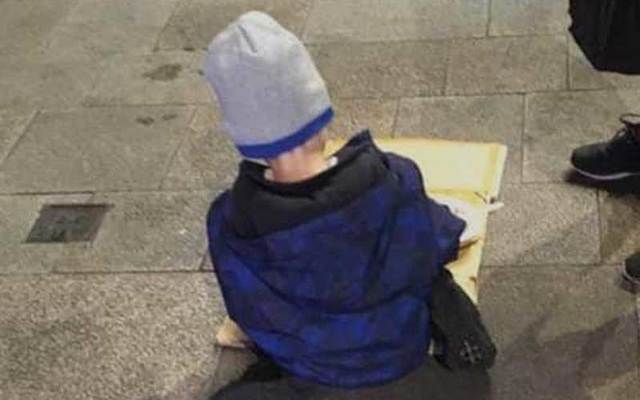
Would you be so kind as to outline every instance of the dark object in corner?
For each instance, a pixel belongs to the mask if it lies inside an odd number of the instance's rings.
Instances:
[[[454,280],[450,272],[445,268],[442,274],[433,284],[431,304],[431,326],[435,349],[434,358],[445,366],[453,370],[464,369],[487,369],[493,366],[497,354],[497,350],[483,323],[478,308]]]
[[[616,72],[628,74],[640,74],[640,0],[570,0],[570,12],[572,19],[570,30],[579,46],[594,67],[599,70]]]
[[[623,276],[632,283],[637,286],[640,285],[640,252],[636,252],[625,260],[623,270]]]

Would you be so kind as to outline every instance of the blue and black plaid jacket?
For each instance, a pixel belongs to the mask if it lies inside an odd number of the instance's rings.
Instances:
[[[290,229],[251,239],[238,237],[228,223],[232,206],[230,192],[223,193],[213,204],[207,222],[211,254],[228,312],[260,349],[286,370],[296,376],[332,386],[355,387],[379,384],[398,378],[420,365],[424,359],[430,341],[429,310],[431,283],[445,265],[457,256],[459,236],[464,228],[464,222],[452,216],[447,209],[435,203],[425,195],[420,172],[412,161],[393,154],[381,154],[389,171],[386,177],[350,204]]]

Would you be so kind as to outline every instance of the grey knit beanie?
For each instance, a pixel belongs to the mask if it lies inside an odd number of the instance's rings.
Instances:
[[[264,159],[273,158],[304,143],[326,126],[334,116],[325,83],[316,68],[307,50],[297,37],[285,29],[267,14],[253,11],[243,15],[216,36],[209,46],[204,67],[205,76],[215,91],[222,110],[223,125],[242,155],[248,158]]]

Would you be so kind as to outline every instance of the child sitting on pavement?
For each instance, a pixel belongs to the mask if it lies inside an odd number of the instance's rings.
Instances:
[[[325,129],[334,115],[326,86],[303,44],[265,13],[246,13],[216,37],[209,47],[204,72],[220,103],[225,129],[244,158],[232,189],[219,196],[211,207],[207,222],[210,251],[229,316],[242,328],[262,355],[287,374],[319,384],[342,387],[357,387],[381,384],[403,376],[424,363],[434,328],[453,345],[465,346],[468,364],[491,364],[495,352],[474,308],[457,327],[473,322],[479,326],[474,337],[461,338],[447,337],[451,323],[438,327],[430,308],[434,281],[456,290],[444,266],[457,257],[465,222],[426,196],[420,171],[411,160],[378,150],[368,130],[357,135],[331,157],[325,158]],[[439,310],[445,320],[457,310]],[[248,160],[267,160],[265,164]]]

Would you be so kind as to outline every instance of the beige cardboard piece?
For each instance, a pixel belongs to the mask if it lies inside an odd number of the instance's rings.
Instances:
[[[376,139],[376,143],[382,150],[396,153],[414,160],[421,169],[429,195],[437,201],[447,202],[448,198],[463,200],[471,205],[474,222],[478,229],[479,240],[461,250],[458,259],[447,266],[451,271],[457,283],[461,286],[474,302],[478,300],[478,276],[486,230],[488,212],[497,208],[495,201],[499,193],[507,152],[506,146],[500,144],[460,142],[417,138],[390,138],[388,139]],[[217,334],[217,341],[220,346],[240,348],[250,347],[251,342],[235,323],[227,317]],[[333,141],[328,144],[328,155],[343,146],[344,141]]]

